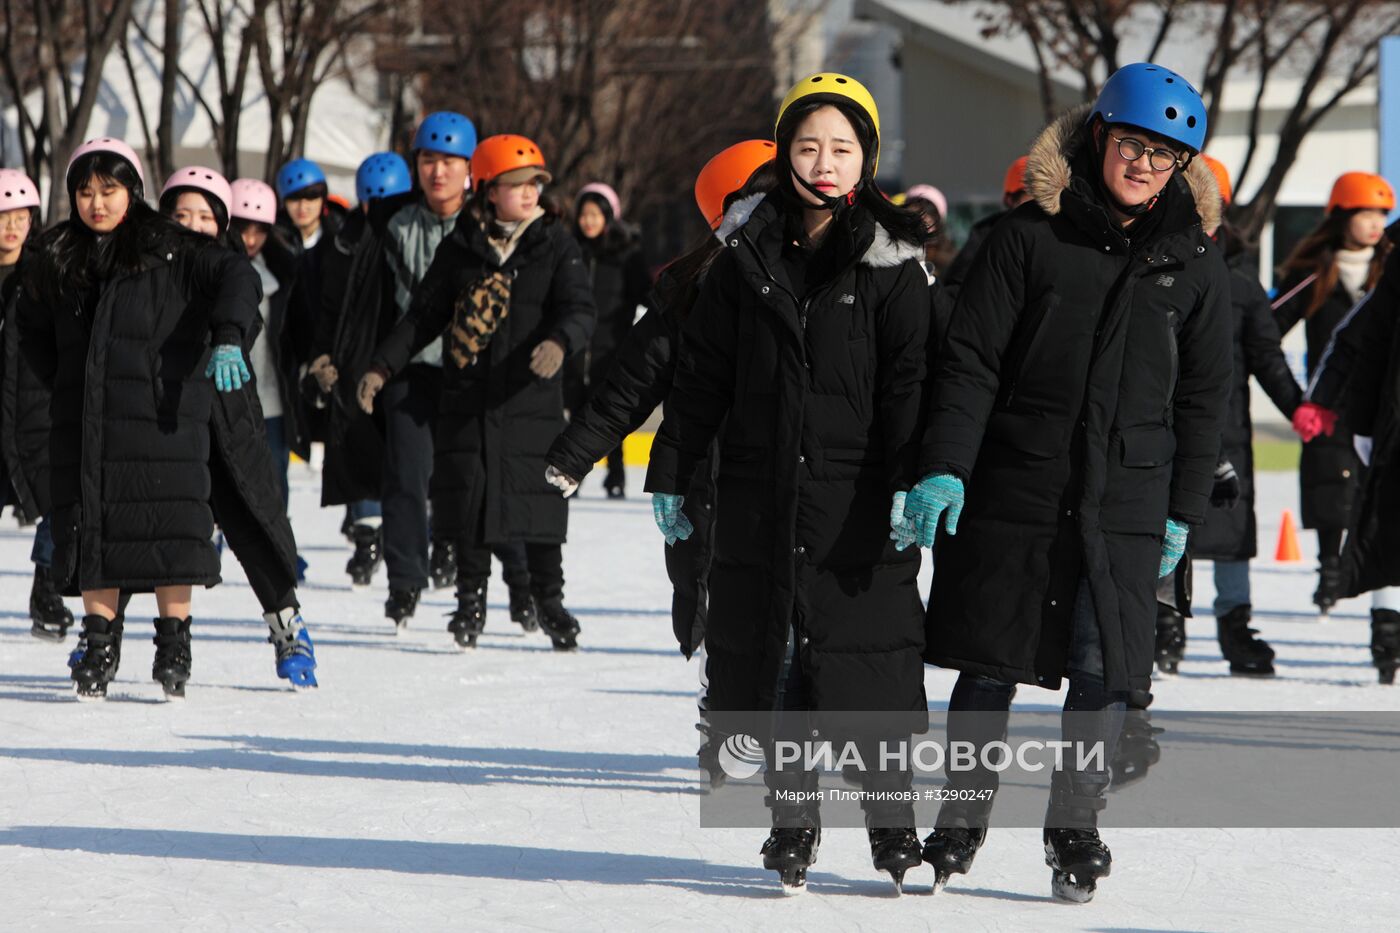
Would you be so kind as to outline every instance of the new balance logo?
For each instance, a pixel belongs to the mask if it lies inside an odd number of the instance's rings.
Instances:
[[[1171,287],[1174,283],[1174,277],[1166,274],[1161,274],[1155,281],[1156,285],[1164,287]]]
[[[855,296],[852,294],[843,294],[837,298],[837,303],[849,305],[853,305],[855,301]]]

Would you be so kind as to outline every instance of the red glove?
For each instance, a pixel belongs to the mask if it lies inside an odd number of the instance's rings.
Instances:
[[[1292,427],[1304,442],[1309,442],[1322,434],[1330,436],[1334,433],[1338,416],[1335,412],[1311,402],[1304,402],[1295,411],[1292,421]]]

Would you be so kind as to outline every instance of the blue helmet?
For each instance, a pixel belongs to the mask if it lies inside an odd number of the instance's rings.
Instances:
[[[412,144],[413,151],[424,150],[470,159],[477,144],[476,130],[472,122],[464,115],[449,111],[437,111],[426,116],[417,128]]]
[[[323,171],[315,162],[302,158],[288,162],[278,172],[276,178],[276,187],[279,198],[285,199],[290,195],[316,184],[325,184],[327,180]]]
[[[395,152],[380,152],[372,155],[361,163],[356,172],[355,185],[357,198],[362,205],[375,198],[382,198],[410,191],[412,187],[412,179],[408,163]]]
[[[1099,116],[1107,123],[1130,124],[1155,135],[1178,142],[1198,154],[1204,145],[1207,125],[1206,107],[1199,93],[1185,78],[1167,68],[1149,63],[1134,63],[1121,68],[1107,79],[1095,103],[1090,117]]]

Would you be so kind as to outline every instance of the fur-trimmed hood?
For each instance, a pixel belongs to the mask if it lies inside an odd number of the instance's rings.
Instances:
[[[910,259],[921,260],[924,255],[923,248],[917,245],[894,240],[884,227],[876,222],[872,242],[861,257],[861,263],[872,268],[886,268],[895,267]],[[757,193],[735,201],[726,212],[722,221],[714,234],[719,241],[727,245],[732,236],[747,223],[760,204],[768,197],[768,193]]]
[[[1049,124],[1035,140],[1028,155],[1026,171],[1027,191],[1047,215],[1057,215],[1061,209],[1061,195],[1069,186],[1072,175],[1070,161],[1075,152],[1074,146],[1091,111],[1092,104],[1084,104],[1065,113]],[[1193,159],[1181,175],[1191,192],[1203,229],[1209,230],[1219,226],[1222,218],[1222,205],[1216,181],[1202,159]]]

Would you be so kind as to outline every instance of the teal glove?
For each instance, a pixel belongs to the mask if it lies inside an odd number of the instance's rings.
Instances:
[[[239,346],[226,344],[216,346],[204,374],[206,378],[213,377],[217,391],[225,393],[241,389],[245,383],[251,382],[252,377]]]
[[[1176,568],[1184,553],[1190,527],[1169,518],[1166,523],[1163,546],[1159,571],[1159,579],[1171,575]]]
[[[933,547],[940,519],[946,511],[945,527],[948,534],[955,535],[965,499],[962,481],[950,473],[938,473],[925,477],[902,499],[896,496],[891,513],[891,539],[896,541],[899,550],[899,542],[910,538],[921,547]]]
[[[685,497],[672,494],[653,493],[653,509],[655,522],[662,533],[668,546],[672,546],[678,541],[688,540],[693,531],[693,525],[681,510]]]
[[[916,542],[916,536],[905,516],[905,510],[907,499],[907,492],[900,491],[893,494],[892,507],[890,517],[891,531],[889,540],[896,541],[896,551],[903,551]]]

